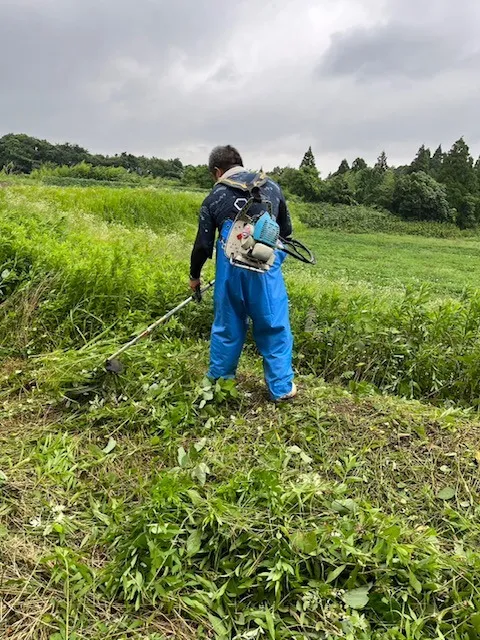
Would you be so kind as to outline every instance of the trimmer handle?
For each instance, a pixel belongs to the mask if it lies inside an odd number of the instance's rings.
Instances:
[[[193,300],[199,303],[202,299],[202,294],[204,293],[214,286],[216,280],[212,280],[202,290],[200,285],[197,286],[192,296],[191,296],[152,324],[142,332],[121,348],[106,361],[106,370],[118,373],[122,370],[122,365],[117,359],[119,355],[120,355],[140,340],[148,335],[150,335],[154,329],[165,322],[176,313],[188,305]]]

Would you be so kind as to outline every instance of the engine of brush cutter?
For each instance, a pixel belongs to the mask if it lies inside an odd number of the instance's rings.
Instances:
[[[225,252],[232,265],[262,273],[269,270],[275,261],[275,250],[278,246],[280,230],[279,226],[268,212],[264,212],[255,222],[245,214],[240,214],[233,223],[225,247]]]

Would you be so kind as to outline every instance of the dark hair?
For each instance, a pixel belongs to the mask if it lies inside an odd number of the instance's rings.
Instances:
[[[209,157],[208,165],[210,173],[214,172],[216,168],[226,171],[235,166],[243,166],[243,161],[238,151],[230,145],[218,146],[213,149]]]

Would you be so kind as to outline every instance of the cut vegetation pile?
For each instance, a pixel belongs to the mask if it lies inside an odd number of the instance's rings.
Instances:
[[[102,373],[101,364],[114,348],[183,298],[200,195],[128,189],[10,186],[0,191],[0,522],[0,637],[61,640],[138,638],[301,639],[307,638],[396,639],[450,638],[464,640],[480,637],[479,427],[472,408],[478,406],[480,298],[475,292],[441,300],[427,293],[370,287],[360,280],[345,287],[322,276],[321,254],[316,272],[290,265],[288,274],[301,398],[296,404],[274,408],[263,398],[261,365],[250,343],[247,348],[238,388],[227,382],[213,386],[201,381],[207,362],[211,300],[188,308],[154,336],[125,355],[127,371],[117,378]],[[381,394],[377,391],[436,401],[437,408]]]

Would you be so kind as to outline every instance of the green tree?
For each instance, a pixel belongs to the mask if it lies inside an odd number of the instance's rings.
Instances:
[[[186,185],[193,186],[205,189],[210,189],[213,185],[213,179],[207,165],[198,165],[200,166],[187,165],[184,169],[182,182]]]
[[[432,157],[430,163],[430,170],[431,174],[437,181],[440,177],[443,165],[444,158],[444,154],[441,145],[439,145]]]
[[[374,167],[375,170],[383,172],[387,170],[388,168],[388,164],[387,157],[385,151],[382,151],[380,155],[377,159],[377,161]]]
[[[280,186],[293,195],[298,195],[307,201],[314,202],[321,200],[321,194],[320,181],[315,170],[311,168],[297,169],[289,168],[285,168],[278,179]]]
[[[13,168],[14,171],[22,173],[30,173],[33,169],[39,167],[44,162],[52,161],[52,153],[53,145],[44,140],[40,140],[23,134],[7,134],[0,139],[0,168],[7,165]]]
[[[318,172],[315,161],[314,154],[313,154],[311,146],[310,146],[304,156],[300,165],[300,169],[311,169],[315,171],[318,177]]]
[[[157,158],[146,158],[145,167],[149,174],[155,177],[170,179],[176,179],[180,180],[184,174],[184,169],[183,165],[179,159],[171,160],[166,160]]]
[[[423,172],[417,172],[401,176],[396,184],[393,196],[393,210],[405,219],[436,221],[441,222],[454,221],[456,215],[449,205],[445,187]]]
[[[450,205],[455,208],[459,213],[465,206],[467,197],[477,197],[477,176],[474,167],[473,159],[470,154],[469,148],[462,137],[456,141],[449,152],[444,159],[442,169],[440,173],[440,181],[447,187],[447,195]]]
[[[339,166],[338,171],[337,169],[336,175],[342,175],[347,173],[350,169],[349,162],[345,159],[343,159]]]
[[[425,147],[423,144],[419,149],[414,160],[412,162],[410,166],[410,170],[412,173],[421,171],[425,173],[430,173],[431,165],[431,153],[430,149]]]
[[[382,184],[384,177],[384,172],[376,168],[368,167],[362,170],[361,170],[356,173],[355,197],[358,202],[362,204],[373,205],[377,204],[378,195],[378,191]]]
[[[363,158],[357,157],[352,164],[352,171],[357,172],[367,168],[367,164],[365,160]]]
[[[281,178],[284,168],[282,168],[278,166],[277,165],[274,169],[269,172],[268,173],[270,177],[274,180],[278,182]]]
[[[50,161],[58,165],[67,166],[73,166],[89,160],[94,165],[101,163],[89,154],[87,150],[76,144],[65,143],[63,144],[55,145]]]
[[[381,208],[385,209],[392,210],[393,206],[393,197],[396,184],[396,175],[393,169],[390,168],[382,173],[382,179],[376,186],[372,194],[372,204],[374,204]]]
[[[457,224],[462,228],[476,227],[480,221],[480,198],[471,195],[467,195],[462,200],[457,213]]]
[[[476,162],[474,166],[474,168],[476,176],[477,189],[480,196],[480,157],[479,157]]]
[[[351,187],[344,174],[338,175],[338,174],[321,183],[321,193],[320,197],[321,201],[328,202],[332,204],[339,204],[354,205],[359,203],[355,200],[355,195]]]

